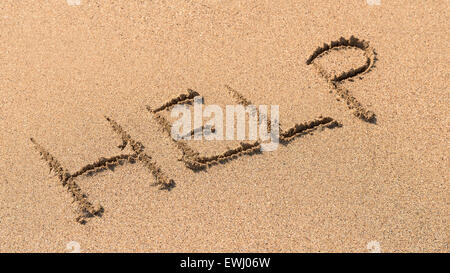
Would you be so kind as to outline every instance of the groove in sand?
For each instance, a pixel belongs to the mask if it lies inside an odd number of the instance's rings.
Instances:
[[[375,122],[376,118],[375,113],[367,109],[352,95],[350,91],[344,88],[341,84],[344,81],[353,77],[367,73],[372,70],[376,61],[376,53],[373,47],[371,47],[367,41],[360,40],[352,35],[349,40],[342,37],[338,41],[333,41],[329,44],[325,43],[322,47],[318,47],[307,60],[306,63],[308,65],[312,64],[318,71],[320,75],[324,77],[329,84],[331,89],[335,91],[338,96],[345,100],[349,109],[353,110],[353,114],[364,121],[371,122]],[[326,70],[313,61],[317,58],[319,58],[332,49],[344,49],[346,48],[356,48],[362,50],[364,55],[366,58],[366,63],[359,67],[351,69],[350,71],[344,72],[341,75],[332,77]]]
[[[183,104],[192,103],[194,98],[199,95],[197,92],[191,89],[189,89],[187,90],[188,94],[181,94],[177,97],[170,100],[154,110],[155,112],[159,112],[163,110],[168,110],[173,106],[179,104]]]
[[[100,205],[94,205],[87,199],[87,195],[83,193],[74,179],[80,176],[93,174],[105,170],[112,169],[117,166],[127,163],[134,163],[137,161],[141,163],[150,170],[156,181],[153,185],[160,186],[160,190],[171,190],[175,185],[174,179],[169,179],[159,166],[153,161],[152,157],[144,152],[144,147],[141,142],[136,141],[116,122],[109,117],[105,117],[112,127],[114,132],[118,134],[122,140],[122,144],[118,146],[123,150],[129,144],[134,153],[130,154],[122,154],[106,158],[103,157],[96,161],[82,167],[77,171],[72,174],[60,164],[58,160],[32,138],[29,138],[42,157],[48,164],[51,170],[57,175],[63,186],[65,186],[72,195],[79,208],[79,214],[76,218],[76,221],[82,224],[86,223],[87,219],[96,216],[101,216],[105,209]]]
[[[158,111],[153,109],[147,105],[146,107],[160,126],[167,137],[169,137],[182,153],[181,159],[187,168],[197,171],[206,169],[206,168],[220,163],[223,164],[229,161],[244,155],[251,155],[260,153],[262,141],[258,140],[250,143],[241,142],[239,146],[216,155],[210,156],[200,156],[199,152],[190,147],[185,140],[175,140],[171,135],[171,123]],[[280,129],[280,142],[286,144],[296,137],[310,133],[315,130],[325,128],[330,128],[339,127],[340,125],[334,118],[320,116],[319,118],[309,121],[303,123],[297,124],[285,131]],[[227,85],[225,85],[228,91],[237,102],[246,106],[251,105],[250,101],[237,91]],[[185,104],[181,100],[174,104]],[[165,103],[162,105],[167,105],[170,103]],[[173,98],[171,101],[175,101]]]
[[[88,217],[101,216],[104,210],[101,205],[92,205],[74,179],[79,176],[94,173],[127,163],[133,163],[138,161],[148,168],[156,180],[155,185],[159,185],[161,189],[170,190],[175,186],[175,182],[167,176],[148,154],[144,153],[144,144],[133,139],[116,121],[104,116],[110,124],[114,132],[120,136],[123,144],[117,145],[122,151],[128,144],[134,153],[114,156],[107,158],[102,158],[90,164],[85,165],[79,170],[72,174],[66,169],[46,150],[31,137],[31,141],[54,173],[57,175],[63,186],[67,187],[79,208],[79,214],[76,219],[79,223],[85,224]],[[346,101],[349,108],[354,110],[354,114],[363,120],[371,122],[375,120],[375,114],[364,107],[352,96],[350,92],[341,86],[341,82],[356,76],[366,73],[372,69],[376,60],[376,54],[373,48],[365,41],[351,36],[349,40],[342,37],[338,40],[317,48],[307,60],[307,65],[313,64],[321,75],[325,78],[335,92]],[[176,145],[183,154],[181,159],[190,170],[202,170],[210,166],[226,162],[244,155],[249,155],[260,153],[262,141],[258,140],[248,143],[242,142],[237,147],[213,156],[201,156],[183,140],[174,140],[171,135],[171,125],[159,111],[168,110],[175,105],[192,104],[195,98],[201,94],[189,88],[186,94],[181,94],[153,110],[150,106],[146,106],[147,110],[152,114],[165,133]],[[332,49],[338,49],[352,47],[363,50],[364,55],[367,59],[365,64],[355,69],[345,72],[338,76],[331,77],[322,67],[314,63],[315,59],[322,56]],[[311,133],[315,130],[338,127],[342,125],[332,118],[319,116],[319,118],[297,124],[287,130],[283,130],[279,127],[281,143],[286,144],[296,137]],[[238,104],[248,106],[252,104],[245,96],[229,86],[225,85],[228,92]],[[204,130],[203,126],[190,132],[191,137],[198,130]],[[257,109],[259,125],[261,123],[261,118]],[[270,130],[270,121],[267,122]]]
[[[54,172],[58,177],[63,186],[66,187],[69,192],[72,196],[74,200],[78,205],[78,216],[76,217],[76,221],[82,224],[85,224],[87,219],[96,216],[101,216],[104,210],[101,205],[93,205],[88,199],[86,194],[84,194],[79,186],[74,180],[74,176],[70,174],[68,170],[63,167],[56,158],[49,153],[46,149],[39,144],[32,138],[30,138],[36,149],[40,154],[43,159],[48,163],[50,170]]]

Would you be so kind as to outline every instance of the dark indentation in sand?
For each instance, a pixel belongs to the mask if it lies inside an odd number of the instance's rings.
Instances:
[[[190,137],[193,137],[196,133],[203,132],[203,133],[208,132],[215,133],[216,129],[215,130],[215,126],[207,125],[203,125],[198,128],[192,129],[189,133],[185,134],[187,135],[179,136],[180,139],[186,139]]]
[[[188,145],[185,140],[176,140],[171,135],[171,123],[161,114],[147,105],[146,107],[163,130],[166,136],[170,138],[177,147],[182,153],[181,162],[182,160],[186,167],[195,171],[204,170],[211,166],[219,164],[224,164],[231,160],[236,159],[241,156],[246,155],[260,154],[262,141],[258,140],[253,142],[241,142],[239,146],[229,149],[222,153],[211,156],[201,156],[198,152]],[[320,116],[319,118],[299,124],[295,124],[293,127],[286,130],[279,128],[280,134],[280,142],[285,144],[297,137],[310,133],[315,130],[323,128],[333,128],[341,125],[336,121],[328,116],[324,118]],[[251,105],[252,103],[236,90],[227,85],[225,86],[236,102],[245,106]],[[180,101],[176,104],[184,104],[184,101]],[[270,128],[270,119],[267,124]],[[167,105],[170,103],[166,103],[163,105]],[[191,130],[191,135],[194,133]],[[259,120],[259,112],[258,115]]]
[[[114,156],[109,158],[105,158],[103,157],[93,163],[85,165],[81,169],[76,172],[72,174],[72,177],[77,177],[81,175],[90,174],[92,174],[103,171],[108,169],[113,171],[116,166],[122,165],[125,163],[133,163],[137,160],[136,154],[120,154],[122,155]]]
[[[313,132],[311,131],[327,128],[331,129],[336,127],[340,127],[341,125],[339,122],[330,117],[322,117],[320,116],[316,119],[297,124],[287,130],[280,132],[280,141],[285,144],[289,142],[295,138],[299,136],[309,134]]]
[[[87,219],[96,216],[101,216],[104,210],[101,205],[93,205],[88,199],[86,194],[84,194],[79,186],[74,180],[74,176],[70,174],[68,170],[63,167],[56,158],[49,153],[46,149],[39,144],[32,138],[30,138],[31,142],[35,145],[36,150],[40,153],[41,157],[46,161],[49,166],[50,170],[54,172],[58,177],[62,185],[67,188],[67,189],[72,196],[74,200],[78,205],[78,214],[76,218],[76,221],[82,224],[85,224]]]
[[[72,174],[60,164],[58,160],[32,138],[30,140],[53,172],[57,175],[63,186],[67,188],[78,205],[79,213],[76,219],[79,223],[85,224],[87,219],[96,216],[101,216],[105,209],[99,204],[94,206],[88,199],[74,179],[82,175],[90,175],[107,170],[114,170],[115,167],[129,163],[139,162],[149,169],[156,181],[154,185],[158,186],[163,190],[170,190],[175,186],[175,182],[167,176],[149,154],[144,152],[145,148],[143,144],[135,140],[115,121],[108,117],[105,117],[111,126],[114,132],[120,136],[122,143],[118,146],[122,151],[129,145],[133,152],[129,154],[122,154],[106,158],[101,158],[90,164],[85,165],[79,170]],[[338,95],[346,101],[349,108],[354,110],[355,116],[370,122],[375,122],[376,118],[374,113],[366,109],[352,96],[350,92],[341,86],[341,82],[366,73],[372,69],[376,60],[375,50],[364,40],[360,40],[352,36],[349,40],[342,38],[338,40],[317,48],[307,60],[308,65],[313,64],[328,82]],[[146,107],[166,134],[183,154],[180,160],[184,162],[186,167],[195,171],[203,170],[212,165],[223,164],[244,155],[250,155],[261,153],[261,140],[250,142],[242,142],[236,147],[219,154],[211,156],[202,156],[195,150],[189,146],[185,140],[174,140],[171,135],[171,125],[160,112],[171,108],[176,105],[187,104],[192,104],[195,97],[200,96],[198,92],[188,88],[187,94],[182,94],[172,99],[155,109],[148,106]],[[367,59],[366,63],[360,67],[355,68],[338,76],[331,77],[323,68],[314,63],[315,59],[325,54],[331,49],[336,50],[349,47],[362,49]],[[332,118],[320,116],[316,119],[299,123],[288,129],[284,130],[279,126],[279,141],[286,145],[295,138],[308,134],[312,134],[313,130],[331,129],[342,125]],[[248,106],[253,104],[245,96],[229,86],[225,85],[228,92],[238,104]],[[268,117],[260,115],[258,109],[251,114],[257,114],[259,124]],[[203,126],[190,131],[189,136],[193,136],[197,130],[208,129]],[[270,120],[268,120],[268,133],[271,128]],[[213,132],[215,128],[208,128]]]
[[[247,106],[252,105],[251,101],[246,98],[239,92],[233,88],[228,85],[225,85],[226,88],[228,92],[235,100],[238,104],[243,104],[241,105]]]
[[[142,163],[151,171],[156,180],[155,185],[159,185],[160,189],[164,189],[168,190],[172,189],[175,185],[174,179],[169,179],[148,153],[144,153],[144,148],[143,144],[135,140],[116,122],[109,117],[105,117],[112,127],[115,132],[122,138],[123,143],[129,144],[134,152],[132,158],[137,160]]]
[[[325,78],[330,85],[331,89],[335,91],[338,96],[345,100],[349,109],[353,110],[354,115],[363,120],[368,122],[375,123],[376,121],[376,117],[375,113],[367,109],[352,95],[350,91],[344,88],[340,83],[346,80],[349,80],[359,75],[360,76],[371,71],[376,61],[376,53],[373,47],[371,47],[367,41],[361,40],[351,35],[350,39],[346,39],[342,37],[338,41],[333,41],[329,44],[325,44],[321,47],[318,47],[311,55],[306,62],[307,65],[313,64],[316,68],[321,76]],[[320,57],[326,53],[333,49],[344,49],[350,47],[362,50],[366,60],[365,64],[359,67],[351,69],[350,71],[344,72],[340,75],[336,75],[333,77],[323,68],[314,62],[315,59]]]
[[[141,142],[136,141],[116,122],[109,117],[105,117],[113,129],[121,138],[123,144],[119,146],[122,150],[129,144],[134,153],[130,154],[123,154],[106,158],[103,157],[92,163],[86,165],[72,174],[66,169],[45,149],[32,138],[30,139],[43,158],[48,164],[51,170],[57,175],[63,186],[65,186],[72,195],[79,208],[79,214],[76,218],[78,223],[85,224],[88,218],[101,215],[104,211],[102,205],[93,205],[87,200],[87,195],[83,193],[78,185],[73,179],[83,175],[90,175],[107,170],[112,170],[116,167],[123,164],[139,162],[149,169],[156,181],[153,185],[158,186],[162,190],[171,190],[175,185],[174,180],[169,178],[153,160],[152,157],[144,152],[144,147]]]
[[[187,94],[181,94],[165,103],[161,106],[153,110],[156,112],[159,112],[163,110],[168,110],[173,106],[179,104],[183,104],[192,103],[194,98],[199,95],[197,92],[191,89],[187,89]]]

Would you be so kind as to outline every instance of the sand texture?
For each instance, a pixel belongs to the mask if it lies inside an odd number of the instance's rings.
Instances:
[[[33,1],[1,0],[0,9],[0,252],[68,252],[73,241],[86,252],[368,252],[376,241],[382,252],[449,252],[449,147],[450,104],[449,100],[450,64],[448,42],[450,34],[448,1],[417,1],[381,0],[381,5],[369,5],[366,0],[325,1],[207,0],[146,1],[142,0],[81,0],[80,4],[67,0]],[[273,152],[261,152],[261,140],[200,141],[175,140],[170,137],[171,109],[179,105],[191,107],[197,95],[202,95],[204,105],[280,105],[280,146]]]

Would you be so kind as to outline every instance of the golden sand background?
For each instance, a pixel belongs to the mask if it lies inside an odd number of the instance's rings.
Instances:
[[[449,236],[448,142],[449,114],[448,1],[382,1],[380,6],[372,6],[363,1],[94,1],[82,0],[81,6],[69,6],[65,0],[54,1],[0,1],[0,251],[64,252],[69,241],[79,242],[83,251],[270,251],[332,251],[366,252],[369,241],[378,241],[385,252],[425,251],[448,252]],[[257,104],[279,104],[282,124],[306,121],[321,115],[333,117],[342,123],[342,127],[301,137],[271,153],[243,157],[195,174],[177,160],[181,154],[153,122],[144,105],[158,106],[190,88],[204,95],[207,103],[234,103],[226,94],[224,84],[230,85]],[[67,190],[49,170],[29,139],[34,138],[72,172],[99,158],[118,155],[120,141],[105,119],[105,115],[114,119],[132,136],[142,142],[164,171],[177,182],[172,191],[163,191],[151,186],[155,177],[139,164],[128,165],[76,180],[84,192],[105,208],[104,216],[91,218],[84,226],[76,222],[76,205]],[[366,123],[354,117],[342,101],[337,101],[322,77],[305,62],[318,45],[352,35],[370,42],[378,54],[377,66],[362,79],[344,83],[357,99],[377,114],[377,124]],[[358,56],[347,52],[319,60],[332,71],[346,70],[362,60]],[[208,143],[202,148],[207,152],[224,144]]]

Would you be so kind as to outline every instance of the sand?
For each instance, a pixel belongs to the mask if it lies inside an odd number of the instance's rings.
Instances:
[[[448,4],[444,1],[381,1],[381,5],[370,5],[365,1],[181,1],[104,1],[82,0],[80,5],[69,5],[67,1],[11,1],[0,2],[0,252],[68,252],[75,243],[84,252],[362,252],[377,250],[384,252],[449,252],[449,103]],[[165,109],[190,99],[188,88],[203,96],[206,104],[223,105],[241,103],[279,105],[281,127],[285,142],[272,152],[257,152],[259,143],[248,144],[237,141],[200,141],[181,144],[169,139],[160,118],[170,123],[170,112]]]

